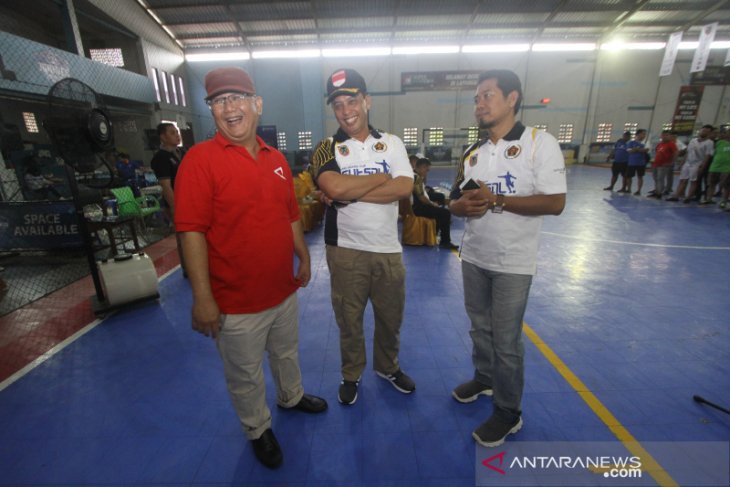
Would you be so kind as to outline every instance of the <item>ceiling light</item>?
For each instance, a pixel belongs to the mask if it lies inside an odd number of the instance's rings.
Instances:
[[[221,61],[242,60],[247,60],[251,57],[248,52],[224,52],[222,53],[212,53],[190,54],[186,54],[185,59],[189,62]]]
[[[421,54],[450,54],[459,52],[459,45],[447,45],[445,46],[416,46],[394,47],[392,50],[392,54],[396,55]]]
[[[638,42],[634,43],[616,42],[610,42],[608,43],[601,44],[600,49],[603,50],[615,51],[628,50],[658,50],[666,48],[666,42]]]
[[[321,53],[320,49],[309,49],[307,50],[283,50],[261,51],[255,51],[251,54],[253,59],[291,58],[313,58],[320,57]]]
[[[475,45],[466,45],[462,46],[461,53],[489,53],[512,52],[528,52],[530,47],[528,43],[524,43],[522,44],[497,44]]]
[[[382,56],[391,54],[391,47],[378,47],[376,48],[342,48],[322,49],[322,57],[339,57],[362,56]]]
[[[532,51],[539,52],[548,52],[571,51],[592,51],[596,49],[596,43],[537,43],[532,45]]]

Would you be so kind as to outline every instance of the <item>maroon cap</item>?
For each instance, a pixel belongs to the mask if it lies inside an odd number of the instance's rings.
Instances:
[[[206,100],[209,100],[218,95],[227,92],[235,92],[251,94],[255,94],[256,92],[254,84],[251,78],[243,69],[235,67],[227,67],[223,68],[218,68],[211,71],[205,76],[205,86],[207,94]]]

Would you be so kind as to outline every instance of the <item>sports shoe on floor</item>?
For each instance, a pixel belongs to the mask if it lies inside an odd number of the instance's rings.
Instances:
[[[450,242],[448,243],[443,243],[443,242],[439,244],[439,246],[440,248],[448,250],[457,250],[460,248],[457,246]]]
[[[357,393],[359,382],[359,380],[355,381],[348,381],[343,378],[339,388],[338,395],[338,401],[342,404],[347,405],[351,405],[355,403],[357,399]]]
[[[699,202],[700,205],[707,205],[714,204],[714,202],[712,199],[708,200],[706,199],[704,199]]]
[[[718,205],[720,209],[725,209],[726,207],[726,201],[720,201],[719,205]]]
[[[382,378],[387,380],[399,391],[405,394],[409,394],[415,391],[416,387],[414,381],[408,376],[400,370],[392,374],[386,374],[376,371],[376,374]]]
[[[274,469],[280,466],[283,460],[283,455],[278,442],[271,429],[269,428],[257,439],[251,441],[255,455],[260,462],[265,466],[269,468]]]
[[[523,422],[521,417],[515,422],[511,424],[504,423],[493,415],[475,430],[472,435],[476,442],[485,447],[495,447],[503,444],[507,436],[515,433],[521,429]]]
[[[627,193],[630,191],[622,189],[620,190],[618,190],[617,193]]]
[[[637,191],[632,194],[638,196],[641,194],[640,191]]]
[[[613,191],[613,187],[609,186],[609,187],[602,188],[604,189],[602,190]]]
[[[470,403],[478,399],[478,395],[491,396],[493,393],[491,386],[484,385],[475,380],[471,380],[458,386],[452,391],[452,395],[458,402],[465,403]]]
[[[671,196],[666,198],[665,197],[665,201],[678,202],[680,198]]]

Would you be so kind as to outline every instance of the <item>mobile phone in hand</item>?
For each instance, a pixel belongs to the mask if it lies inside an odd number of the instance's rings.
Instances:
[[[480,187],[478,183],[473,179],[469,179],[462,187],[461,189],[464,190],[468,190],[479,189]]]

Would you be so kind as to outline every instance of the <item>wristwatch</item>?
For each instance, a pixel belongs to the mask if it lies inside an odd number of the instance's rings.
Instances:
[[[503,210],[506,205],[505,206],[504,199],[505,199],[504,195],[500,194],[498,195],[497,195],[496,199],[492,208],[492,212],[495,213],[499,214],[503,213]]]

